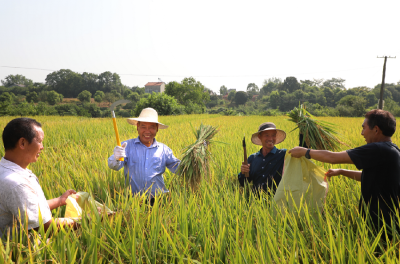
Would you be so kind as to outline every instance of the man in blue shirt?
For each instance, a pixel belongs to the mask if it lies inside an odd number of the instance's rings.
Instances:
[[[257,152],[248,157],[248,165],[242,164],[241,171],[238,176],[239,182],[243,187],[246,181],[249,182],[253,181],[253,190],[257,193],[261,190],[274,193],[281,179],[282,175],[285,153],[286,155],[286,149],[279,149],[274,146],[280,143],[286,138],[286,134],[283,130],[277,129],[274,123],[267,122],[260,125],[257,133],[253,133],[251,140],[253,144],[262,145],[262,148]],[[245,172],[249,172],[249,178],[245,177]]]
[[[136,125],[139,136],[136,138],[124,141],[121,146],[116,146],[114,150],[114,154],[108,158],[108,166],[112,169],[117,171],[124,167],[125,178],[129,180],[133,194],[146,194],[150,199],[150,204],[154,204],[154,198],[157,194],[169,192],[165,186],[163,177],[166,167],[172,172],[175,173],[181,161],[175,157],[171,149],[164,144],[156,141],[155,137],[159,129],[165,129],[169,127],[158,122],[158,113],[152,108],[143,109],[138,118],[127,118],[128,124]],[[120,161],[120,158],[124,158],[124,161]]]

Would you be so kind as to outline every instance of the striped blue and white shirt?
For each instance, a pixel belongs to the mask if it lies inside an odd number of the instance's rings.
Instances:
[[[122,161],[115,160],[114,155],[108,158],[108,164],[109,168],[118,171],[123,167],[126,181],[129,179],[133,194],[141,194],[146,193],[153,196],[160,192],[164,193],[169,192],[165,186],[163,177],[166,167],[172,172],[175,173],[181,161],[175,157],[171,149],[163,143],[158,142],[154,139],[153,144],[149,147],[145,146],[139,138],[130,139],[121,143],[127,142],[127,145],[125,149],[127,157]]]

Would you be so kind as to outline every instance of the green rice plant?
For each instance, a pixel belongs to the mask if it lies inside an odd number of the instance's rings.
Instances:
[[[291,131],[298,129],[303,136],[303,140],[307,145],[313,149],[323,150],[327,150],[336,151],[340,149],[340,145],[344,143],[338,139],[338,132],[334,128],[334,124],[324,121],[318,120],[306,110],[305,105],[301,104],[298,109],[297,106],[286,115],[291,118],[288,120],[296,123],[297,127]]]

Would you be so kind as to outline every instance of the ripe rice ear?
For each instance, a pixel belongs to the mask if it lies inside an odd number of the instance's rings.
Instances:
[[[303,135],[303,139],[308,146],[313,149],[324,150],[336,151],[340,150],[340,145],[342,144],[347,145],[338,138],[339,134],[334,127],[335,125],[331,123],[325,121],[317,120],[313,115],[308,112],[302,103],[298,108],[296,107],[287,114],[289,121],[296,123],[297,127],[292,130],[293,131],[299,128],[301,134]]]
[[[210,146],[214,141],[212,140],[214,136],[218,132],[217,128],[209,125],[205,125],[201,124],[198,130],[193,131],[196,137],[196,142],[188,146],[183,149],[183,154],[180,165],[177,172],[181,179],[186,185],[191,187],[193,191],[196,190],[203,179],[210,179],[211,173],[211,167],[209,166],[209,162],[212,158],[210,150]]]

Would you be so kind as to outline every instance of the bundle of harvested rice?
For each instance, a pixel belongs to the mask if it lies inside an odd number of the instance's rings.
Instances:
[[[210,176],[211,168],[208,163],[211,159],[211,153],[209,149],[210,145],[214,142],[212,139],[218,131],[216,127],[201,124],[197,131],[193,129],[193,131],[197,139],[196,139],[195,143],[188,146],[183,149],[183,153],[180,165],[177,174],[181,176],[182,181],[183,181],[194,190],[196,190],[203,178],[207,180]]]
[[[313,149],[323,150],[338,151],[341,144],[346,144],[339,140],[338,136],[339,134],[334,128],[334,124],[328,122],[315,119],[313,115],[308,112],[302,103],[298,108],[296,107],[286,115],[291,118],[288,120],[296,123],[297,127],[292,130],[293,131],[299,129],[302,136],[303,142],[299,142],[303,145],[304,141],[307,146]]]

